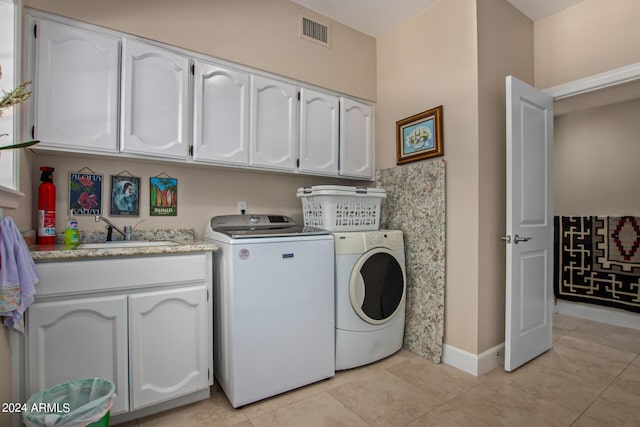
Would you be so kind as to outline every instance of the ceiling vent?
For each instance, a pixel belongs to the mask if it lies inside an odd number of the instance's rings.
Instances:
[[[300,16],[300,23],[299,34],[301,38],[321,45],[328,48],[330,47],[330,27],[316,20],[312,20],[304,16]]]

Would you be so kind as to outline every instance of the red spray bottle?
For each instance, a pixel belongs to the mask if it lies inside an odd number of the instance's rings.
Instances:
[[[54,168],[45,166],[39,167],[42,172],[41,177],[41,183],[39,187],[38,214],[38,222],[37,243],[40,245],[50,245],[55,244],[56,235],[55,226],[55,212],[56,190],[53,181],[53,174]]]

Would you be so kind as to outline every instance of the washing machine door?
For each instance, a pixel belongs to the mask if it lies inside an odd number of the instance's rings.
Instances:
[[[351,274],[349,287],[350,301],[354,310],[359,317],[370,324],[382,324],[388,322],[402,308],[406,290],[406,278],[403,264],[392,251],[386,248],[374,248],[362,255],[355,264]]]

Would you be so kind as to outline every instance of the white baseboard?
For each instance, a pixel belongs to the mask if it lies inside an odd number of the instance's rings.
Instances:
[[[640,314],[633,313],[622,310],[609,308],[586,304],[558,300],[554,311],[557,313],[613,325],[640,330]]]
[[[475,376],[480,376],[494,369],[504,365],[504,342],[478,355],[460,349],[446,344],[443,345],[441,362],[456,368]],[[640,330],[640,314],[631,313],[621,310],[604,308],[587,304],[583,304],[564,301],[558,301],[554,311],[557,313],[608,324]]]
[[[457,348],[446,344],[443,345],[442,362],[475,376],[480,376],[504,364],[504,343],[496,346],[478,355]]]

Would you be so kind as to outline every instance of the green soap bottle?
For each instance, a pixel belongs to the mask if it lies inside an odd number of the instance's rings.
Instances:
[[[65,235],[65,245],[75,245],[79,243],[79,238],[78,223],[76,218],[72,216],[72,212],[70,210],[69,216],[66,222]]]

